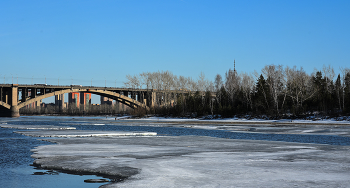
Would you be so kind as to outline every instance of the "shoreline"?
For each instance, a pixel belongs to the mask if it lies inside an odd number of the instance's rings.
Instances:
[[[216,120],[195,120],[191,121],[180,119],[180,121],[168,121],[163,119],[158,121],[158,120],[137,119],[135,119],[129,118],[131,119],[127,119],[133,121],[143,120],[151,122],[160,122],[166,124],[214,124],[233,125],[243,125],[241,124],[248,125],[258,124],[261,125],[346,125],[350,126],[350,122],[339,123],[333,122],[335,123],[323,123],[318,121],[314,122],[273,122],[274,120],[271,120],[272,122],[268,122],[250,121],[249,120],[245,121],[236,121]],[[129,123],[127,122],[123,122],[119,121],[118,123]]]
[[[137,118],[130,116],[125,116],[103,115],[105,116],[100,115],[83,116],[57,115],[24,115],[24,117],[66,117],[70,117],[74,119],[75,117],[80,118],[98,118],[94,120],[103,120],[106,116],[106,120],[114,120],[118,122],[118,123],[122,123],[130,121],[140,121],[155,122],[159,122],[167,124],[182,124],[180,123],[187,124],[212,124],[235,125],[241,125],[239,124],[248,125],[258,124],[261,125],[320,125],[350,125],[350,121],[344,120],[339,121],[332,119],[314,120],[296,119],[290,120],[292,119],[278,119],[274,120],[256,119],[234,118],[213,119],[193,118],[162,117],[152,116],[145,118]],[[348,117],[347,115],[343,117]]]

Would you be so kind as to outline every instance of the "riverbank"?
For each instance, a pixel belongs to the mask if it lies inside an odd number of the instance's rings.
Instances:
[[[212,119],[200,118],[175,118],[157,117],[153,116],[146,118],[137,118],[130,116],[126,116],[124,117],[120,117],[114,118],[114,120],[133,120],[138,121],[136,120],[146,121],[167,123],[196,124],[223,124],[227,125],[248,124],[246,125],[253,124],[265,124],[280,125],[278,124],[285,125],[313,125],[350,125],[350,121],[347,120],[349,118],[343,118],[346,120],[329,119],[308,120],[300,119],[293,119],[295,120],[287,119],[269,120],[263,119],[253,118],[255,119],[237,118]],[[113,120],[114,117],[109,117],[109,120]],[[106,116],[106,120],[107,118],[108,116]]]
[[[94,115],[86,116],[68,116],[56,114],[48,114],[46,115],[32,115],[26,117],[37,117],[35,116],[44,117],[55,117],[82,118],[86,118],[100,120],[104,119],[109,120],[119,120],[152,121],[158,121],[164,123],[170,122],[171,123],[199,124],[223,124],[227,125],[232,124],[232,125],[239,124],[271,124],[275,125],[280,124],[291,124],[302,125],[306,124],[311,125],[350,125],[350,116],[342,116],[336,117],[322,116],[318,117],[314,116],[309,116],[302,118],[298,118],[290,119],[292,118],[280,119],[275,119],[271,117],[264,116],[254,117],[248,116],[229,118],[219,118],[216,116],[206,116],[195,118],[173,117],[167,117],[151,115],[146,116],[141,118],[136,116],[128,115],[106,115],[92,116]]]

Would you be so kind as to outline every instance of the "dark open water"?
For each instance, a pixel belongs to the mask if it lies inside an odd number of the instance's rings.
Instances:
[[[209,130],[171,127],[155,127],[153,122],[144,122],[142,127],[139,121],[133,127],[130,121],[130,125],[110,123],[103,117],[51,117],[42,116],[38,117],[0,118],[0,124],[3,123],[21,125],[52,125],[71,126],[81,130],[94,130],[117,131],[147,131],[156,132],[160,135],[170,135],[174,136],[187,135],[209,136],[222,138],[239,139],[264,140],[279,141],[309,143],[326,144],[335,145],[350,145],[350,138],[346,137],[323,135],[309,135],[287,134],[271,134],[249,133],[237,133],[221,130]],[[30,157],[32,153],[30,150],[37,146],[50,144],[52,143],[37,140],[37,138],[28,137],[14,133],[15,129],[10,129],[0,128],[0,187],[8,188],[31,187],[35,188],[42,187],[50,187],[54,188],[69,187],[74,187],[78,188],[83,187],[98,187],[104,184],[96,183],[84,183],[84,179],[95,179],[101,177],[91,176],[85,176],[71,175],[59,172],[36,169],[30,165],[33,163],[34,159]],[[43,174],[41,175],[33,175],[35,174]]]

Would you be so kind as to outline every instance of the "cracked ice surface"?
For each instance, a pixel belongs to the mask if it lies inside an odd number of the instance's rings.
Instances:
[[[156,136],[152,137],[97,137],[54,139],[48,140],[59,143],[55,145],[38,146],[34,151],[35,163],[45,168],[66,169],[64,170],[96,172],[129,177],[126,181],[105,185],[102,187],[294,187],[347,187],[350,183],[350,169],[349,146],[337,146],[266,141],[240,140],[193,136],[171,136],[163,137]]]

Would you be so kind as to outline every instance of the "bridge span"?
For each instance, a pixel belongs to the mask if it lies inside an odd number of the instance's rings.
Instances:
[[[10,84],[0,84],[0,116],[7,117],[20,117],[19,109],[33,103],[52,96],[73,92],[90,93],[110,98],[128,106],[132,108],[144,108],[147,110],[155,105],[157,100],[162,100],[163,96],[158,94],[160,93],[164,94],[165,91],[150,90],[144,89],[118,88],[106,87],[102,87],[84,86],[78,85],[62,86],[56,85],[36,84],[32,85]],[[165,93],[170,93],[174,98],[176,94],[181,92],[179,91],[168,91]]]

